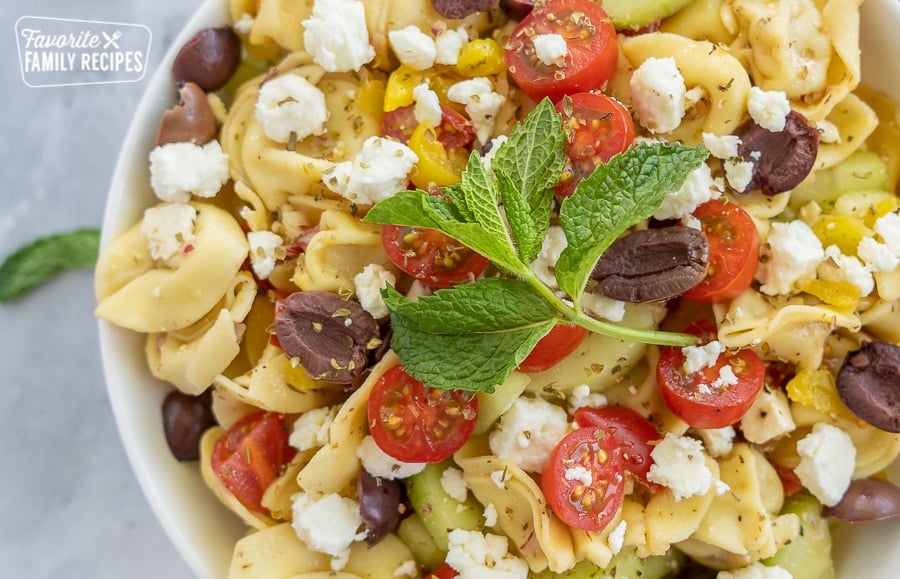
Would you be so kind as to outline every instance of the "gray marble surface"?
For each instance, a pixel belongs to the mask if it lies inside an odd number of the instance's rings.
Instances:
[[[69,273],[12,304],[0,307],[0,357],[3,373],[0,419],[4,434],[0,447],[0,559],[0,576],[14,578],[184,578],[192,574],[160,527],[140,490],[117,435],[100,367],[91,272]],[[0,152],[6,181],[0,189],[0,258],[35,237],[80,227],[100,225],[106,192],[119,147],[141,94],[173,38],[201,0],[31,0],[4,0],[0,5],[0,102]],[[27,87],[19,71],[14,23],[24,15],[143,24],[153,32],[148,74],[143,81],[128,84],[40,88]]]

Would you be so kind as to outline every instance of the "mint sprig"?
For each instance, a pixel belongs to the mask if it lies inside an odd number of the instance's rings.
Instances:
[[[565,137],[560,116],[546,98],[511,131],[507,142],[497,150],[488,171],[478,153],[472,152],[459,184],[442,188],[439,196],[422,190],[404,191],[375,205],[365,216],[364,221],[437,229],[491,260],[507,277],[478,280],[411,301],[389,287],[383,292],[393,327],[392,346],[409,373],[432,387],[491,391],[523,361],[537,342],[559,323],[572,323],[617,339],[667,345],[689,345],[696,341],[691,335],[624,327],[588,316],[580,307],[580,299],[598,258],[621,233],[654,213],[666,195],[679,189],[688,175],[709,156],[705,148],[647,142],[631,148],[599,166],[560,206],[559,220],[569,243],[555,267],[558,286],[569,299],[541,281],[531,268],[549,228],[554,204],[553,188],[565,164]]]

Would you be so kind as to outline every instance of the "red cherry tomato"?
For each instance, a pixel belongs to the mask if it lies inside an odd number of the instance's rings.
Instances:
[[[764,361],[750,349],[741,349],[736,352],[726,351],[720,354],[714,364],[689,375],[685,373],[683,366],[685,359],[682,349],[677,347],[667,347],[662,349],[657,365],[657,382],[664,401],[671,410],[691,426],[697,428],[720,428],[734,424],[747,412],[763,385],[766,373]],[[708,324],[698,324],[686,329],[688,333],[709,336],[711,330]]]
[[[653,444],[662,438],[654,425],[645,418],[630,408],[618,406],[608,406],[604,407],[582,407],[577,409],[574,415],[575,422],[582,427],[603,428],[616,442],[616,451],[625,469],[648,486],[653,486],[647,479],[647,475],[653,463],[651,455]]]
[[[459,575],[455,569],[447,563],[442,564],[425,575],[423,579],[453,579]]]
[[[803,489],[803,485],[798,476],[791,468],[777,463],[772,463],[772,465],[775,469],[783,486],[784,497],[787,497],[797,493]]]
[[[544,371],[555,365],[575,350],[586,337],[589,332],[581,326],[570,324],[557,324],[539,341],[528,355],[521,363],[517,369],[522,372],[531,373]]]
[[[541,486],[546,499],[554,513],[569,526],[588,531],[599,531],[606,527],[620,509],[624,499],[625,483],[624,468],[617,452],[617,442],[601,428],[586,427],[576,429],[565,436],[553,450],[541,474]]]
[[[252,511],[264,513],[268,510],[260,504],[266,490],[278,476],[283,466],[292,459],[296,452],[288,443],[291,428],[286,424],[284,415],[264,411],[260,411],[246,416],[231,426],[215,444],[211,458],[212,469],[223,483],[243,505]]]
[[[516,84],[530,97],[536,101],[548,96],[554,103],[566,94],[572,94],[601,88],[615,72],[618,59],[616,32],[610,18],[597,2],[589,0],[547,0],[541,3],[536,3],[534,8],[514,29],[507,44],[505,56],[507,65]],[[567,51],[562,66],[542,62],[537,56],[534,41],[538,35],[557,34],[565,38]]]
[[[567,138],[566,151],[567,163],[556,189],[557,193],[564,196],[571,195],[578,183],[590,175],[599,164],[607,162],[613,156],[627,149],[633,142],[635,134],[632,117],[625,107],[615,99],[600,93],[578,93],[573,95],[563,97],[556,105],[557,111],[562,115],[563,123]]]
[[[458,112],[442,104],[441,108],[442,114],[441,125],[435,129],[435,136],[447,150],[470,148],[476,137],[476,132],[471,122]],[[382,134],[405,144],[409,141],[410,136],[418,124],[415,114],[415,105],[405,105],[392,110],[385,113],[382,123]]]
[[[463,446],[473,432],[477,417],[477,397],[462,391],[431,388],[410,376],[402,366],[398,365],[385,372],[373,386],[368,403],[368,421],[374,441],[385,453],[402,462],[439,462],[449,457]]]
[[[460,244],[441,232],[433,229],[391,225],[383,225],[382,230],[382,243],[389,259],[403,271],[430,286],[437,288],[446,288],[473,279],[485,271],[490,263],[488,259]]]
[[[697,208],[693,215],[701,221],[702,229],[708,238],[710,259],[706,277],[696,286],[682,294],[688,299],[704,302],[717,302],[733,298],[749,287],[758,264],[759,252],[759,237],[755,226],[749,215],[735,203],[729,203],[718,200],[711,200]]]

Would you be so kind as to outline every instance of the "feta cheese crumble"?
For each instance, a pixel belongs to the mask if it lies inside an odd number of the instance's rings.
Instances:
[[[557,281],[555,277],[555,266],[562,252],[567,246],[567,240],[564,230],[559,225],[551,225],[548,230],[546,236],[543,241],[541,249],[535,261],[530,265],[533,272],[542,282],[551,287],[557,287]]]
[[[727,571],[719,571],[716,576],[716,579],[794,579],[793,575],[787,570],[777,565],[768,566],[759,562],[755,562],[748,566]]]
[[[856,250],[857,255],[861,258],[865,265],[866,270],[873,272],[890,272],[897,268],[900,263],[900,258],[892,252],[889,246],[885,243],[881,243],[870,237],[865,237],[859,243]]]
[[[440,126],[443,114],[441,109],[438,96],[436,92],[430,89],[427,82],[423,82],[415,87],[412,92],[413,98],[415,102],[414,113],[417,122],[435,128]]]
[[[500,418],[498,426],[489,436],[489,444],[493,454],[516,464],[524,470],[530,472],[540,472],[553,449],[559,441],[568,431],[568,418],[565,410],[541,398],[518,398]]]
[[[392,196],[397,192],[406,189],[407,177],[418,159],[415,153],[407,146],[392,140],[374,136],[366,140],[356,158],[352,161],[340,162],[323,174],[323,182],[331,190],[354,202],[366,205],[370,205]]]
[[[685,81],[673,57],[650,57],[635,70],[630,80],[631,101],[639,123],[652,133],[665,133],[673,131],[680,125],[686,108],[686,90]]]
[[[752,161],[744,161],[737,158],[731,158],[725,160],[723,164],[726,178],[730,187],[739,192],[744,192],[752,180],[754,165]]]
[[[563,35],[552,33],[546,34],[539,34],[534,37],[533,41],[536,57],[544,64],[548,66],[555,66],[560,67],[564,66],[567,53],[568,55],[567,43]]]
[[[579,408],[584,407],[602,407],[608,405],[608,400],[603,394],[592,392],[588,384],[581,384],[574,387],[571,393],[567,399],[570,411],[573,412]]]
[[[289,445],[301,452],[326,445],[329,440],[329,431],[338,410],[339,406],[331,406],[312,409],[301,414],[294,423],[292,432],[289,437]]]
[[[413,24],[399,30],[393,30],[388,33],[389,42],[395,54],[400,62],[416,70],[425,70],[434,66],[437,57],[435,39],[423,32]]]
[[[314,62],[329,72],[343,72],[358,71],[364,65],[374,59],[375,51],[369,40],[364,3],[359,0],[315,0],[310,17],[302,22],[304,28],[303,39],[305,48],[311,55]]]
[[[300,141],[311,135],[319,135],[325,132],[326,124],[329,114],[324,93],[303,77],[293,74],[286,74],[264,82],[260,88],[255,110],[255,117],[261,123],[264,134],[271,140],[282,143],[287,143],[293,139]]]
[[[619,553],[624,545],[625,534],[627,529],[627,523],[623,518],[616,526],[608,536],[607,540],[611,551],[614,555]]]
[[[424,470],[426,463],[409,463],[400,461],[385,453],[377,444],[371,435],[367,435],[360,444],[356,453],[366,471],[376,477],[380,477],[388,480],[407,478]]]
[[[756,273],[756,277],[761,283],[760,289],[762,293],[769,295],[787,294],[792,291],[794,283],[800,280],[814,277],[818,265],[825,257],[825,252],[819,239],[807,224],[799,220],[788,222],[772,222],[771,229],[766,242],[769,248],[768,260],[762,262]]]
[[[529,567],[526,561],[508,553],[508,539],[504,536],[460,529],[454,529],[448,535],[449,547],[445,561],[459,573],[459,579],[483,579],[488,576],[492,579],[527,579]]]
[[[194,240],[194,227],[197,217],[197,211],[195,207],[186,203],[166,203],[145,210],[141,226],[141,231],[148,244],[148,250],[152,259],[157,260],[167,260],[181,251],[186,245]]]
[[[484,509],[484,523],[486,527],[493,527],[497,524],[498,520],[498,513],[496,508],[493,503],[488,502]]]
[[[810,433],[797,442],[796,449],[801,461],[794,470],[803,485],[825,506],[834,506],[840,501],[850,484],[855,467],[856,449],[849,435],[841,429],[827,423],[815,423]]]
[[[351,543],[365,539],[366,531],[359,531],[363,524],[357,501],[332,493],[317,499],[301,491],[292,497],[292,526],[297,535],[311,550],[323,553],[332,557],[331,568],[335,571],[342,570],[349,559]]]
[[[493,91],[493,86],[490,80],[484,77],[477,77],[458,82],[450,86],[447,92],[447,98],[453,102],[464,105],[467,114],[475,129],[479,142],[486,143],[490,138],[494,124],[494,118],[505,99],[503,95]]]
[[[740,137],[736,135],[726,135],[718,136],[711,133],[703,132],[702,137],[705,145],[713,157],[724,160],[738,156],[739,147],[741,143]]]
[[[452,65],[456,65],[458,61],[459,55],[463,47],[469,40],[468,32],[462,27],[455,29],[448,29],[441,32],[435,39],[436,54],[435,59],[436,64]]]
[[[858,287],[862,296],[868,296],[875,288],[875,282],[872,274],[857,257],[843,254],[838,246],[830,245],[823,250],[827,260],[819,269],[820,278],[828,280],[841,280],[849,282]]]
[[[684,357],[683,369],[686,374],[693,374],[705,368],[712,367],[717,363],[719,355],[726,350],[724,346],[716,340],[712,340],[706,344],[699,346],[687,346],[682,348],[681,351]]]
[[[364,309],[376,319],[388,317],[389,311],[380,293],[387,285],[396,285],[396,275],[379,264],[373,263],[365,266],[361,272],[354,277],[354,281],[357,298]]]
[[[731,452],[736,432],[732,426],[726,426],[726,427],[710,429],[697,429],[697,434],[701,439],[707,452],[712,456],[717,458],[724,456]]]
[[[468,496],[468,487],[463,475],[462,470],[456,467],[450,466],[441,473],[440,483],[442,488],[450,497],[458,502],[464,502]]]
[[[679,190],[666,196],[653,217],[660,220],[677,219],[683,219],[689,217],[696,208],[706,202],[720,197],[724,189],[724,185],[720,180],[713,177],[710,167],[707,163],[703,163],[688,175],[684,183]]]
[[[794,430],[796,426],[792,416],[788,399],[785,393],[780,390],[770,389],[764,386],[757,396],[749,409],[741,419],[740,426],[745,438],[751,443],[763,444],[780,437]]]
[[[260,279],[267,279],[274,269],[276,262],[276,249],[282,245],[283,241],[280,236],[270,231],[264,230],[248,232],[247,236],[250,250],[249,255],[251,262],[251,266],[255,275]]]
[[[581,305],[584,310],[596,316],[612,322],[619,322],[623,320],[626,312],[626,305],[624,301],[613,299],[598,293],[591,293],[587,292],[582,295]]]
[[[900,216],[896,213],[887,213],[876,220],[873,227],[875,231],[882,239],[895,256],[900,257]]]
[[[791,107],[786,94],[782,91],[765,91],[754,85],[749,92],[747,106],[751,117],[757,125],[772,132],[780,132],[784,130],[786,123],[786,116],[790,113]]]
[[[648,481],[665,486],[671,490],[676,501],[696,495],[703,495],[712,488],[714,481],[712,473],[707,467],[702,442],[693,438],[666,433],[665,437],[652,449],[651,456],[654,462],[647,474]]]
[[[189,142],[170,143],[155,147],[149,155],[151,185],[157,197],[163,201],[186,203],[191,200],[191,195],[203,198],[213,198],[229,179],[228,158],[216,139],[202,146]]]

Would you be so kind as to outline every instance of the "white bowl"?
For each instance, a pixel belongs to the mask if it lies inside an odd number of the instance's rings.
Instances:
[[[120,434],[133,469],[152,507],[175,546],[198,576],[216,578],[226,577],[233,547],[245,529],[235,516],[221,506],[202,481],[196,463],[180,463],[171,456],[163,434],[160,409],[163,398],[170,388],[154,379],[148,371],[143,349],[144,337],[101,321],[99,325],[100,345],[109,396]],[[121,150],[111,186],[102,228],[104,244],[136,222],[153,199],[150,191],[147,155],[154,140],[162,112],[171,106],[177,92],[169,71],[177,49],[202,27],[223,25],[227,20],[226,0],[206,0],[178,37],[149,84]],[[900,519],[863,524],[839,531],[835,537],[839,579],[893,579],[900,566]],[[862,25],[863,77],[867,84],[900,100],[900,4],[897,0],[866,0],[862,6]],[[895,465],[891,475],[895,482],[900,482],[900,465]]]

